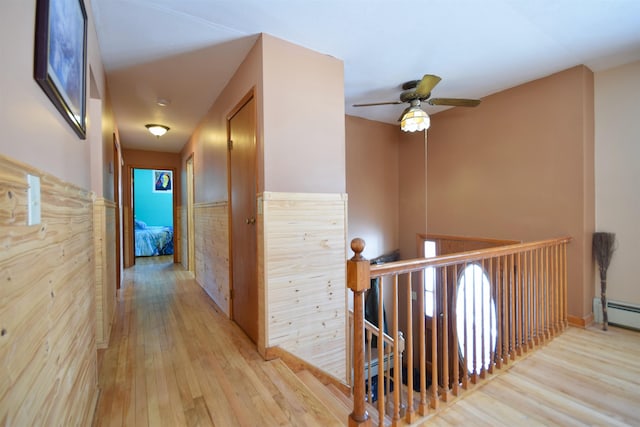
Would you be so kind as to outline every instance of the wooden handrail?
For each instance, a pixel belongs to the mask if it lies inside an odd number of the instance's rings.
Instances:
[[[366,331],[370,331],[373,336],[380,337],[381,331],[377,326],[365,319],[364,320],[364,326]],[[385,344],[388,344],[394,347],[395,343],[394,338],[382,331],[382,336]],[[398,348],[400,352],[404,352],[404,345],[405,341],[403,336],[401,334],[398,344]],[[350,309],[349,316],[352,320],[354,313]]]
[[[486,258],[508,255],[518,252],[543,248],[555,244],[569,243],[573,238],[566,237],[526,243],[522,243],[498,247],[481,249],[430,258],[418,258],[375,265],[371,265],[370,270],[370,278],[380,277],[391,274],[399,274],[408,273],[424,269],[430,267],[445,267]]]
[[[378,345],[378,404],[376,408],[380,425],[418,422],[445,403],[529,351],[560,333],[567,327],[567,245],[571,240],[570,236],[533,242],[509,244],[428,258],[422,258],[371,265],[361,256],[365,242],[358,238],[351,243],[355,254],[347,265],[348,287],[354,291],[353,372],[354,412],[349,417],[349,426],[370,425],[370,419],[365,409],[367,397],[371,403],[371,388],[365,397],[365,382],[372,383],[371,368],[367,370],[369,378],[364,378],[365,335],[381,337],[385,345]],[[373,278],[379,278],[378,318],[383,319],[383,299],[390,298],[390,335],[365,320],[363,296]],[[424,282],[427,277],[433,278],[433,291],[425,300]],[[381,379],[379,368],[393,365],[393,374],[385,370]],[[403,383],[401,367],[407,368],[406,387]],[[391,380],[393,384],[392,395],[387,396]],[[426,314],[427,301],[434,311]],[[419,389],[414,404],[414,385]],[[405,329],[404,339],[399,328],[400,323]],[[414,380],[414,375],[419,375],[418,384]],[[367,354],[371,357],[371,342]],[[412,301],[416,290],[417,302]],[[490,239],[477,241],[486,244]],[[473,245],[473,239],[464,239]]]
[[[485,243],[489,244],[493,246],[504,246],[512,244],[516,244],[521,243],[521,241],[509,239],[509,240],[502,239],[488,238],[482,238],[466,236],[459,236],[436,234],[428,233],[426,234],[418,234],[418,237],[423,240],[435,240],[456,241],[478,243]]]

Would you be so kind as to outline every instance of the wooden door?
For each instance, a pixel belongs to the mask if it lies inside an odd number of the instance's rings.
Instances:
[[[232,117],[229,122],[229,187],[231,230],[230,236],[231,256],[231,315],[234,320],[255,343],[258,338],[257,246],[256,226],[256,118],[254,98],[250,98]]]

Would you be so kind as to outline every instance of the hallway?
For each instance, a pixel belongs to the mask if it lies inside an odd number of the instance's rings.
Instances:
[[[320,426],[343,425],[324,408],[314,396],[280,360],[264,361],[246,335],[217,308],[197,284],[191,275],[168,257],[138,258],[136,266],[126,270],[116,312],[109,348],[100,352],[100,394],[93,426],[275,426]]]
[[[350,403],[331,398],[330,411],[320,386],[309,386],[309,381],[299,380],[309,372],[295,374],[279,360],[264,361],[241,329],[220,312],[187,271],[166,257],[139,258],[135,267],[126,270],[115,317],[109,349],[99,352],[101,393],[94,418],[94,426],[221,426],[340,426],[346,424]],[[640,413],[636,410],[640,392],[640,333],[613,327],[604,333],[595,326],[587,329],[570,328],[540,349],[491,376],[489,381],[444,407],[443,411],[429,418],[424,424],[438,426],[473,425],[483,426],[602,425],[630,426],[640,424]]]

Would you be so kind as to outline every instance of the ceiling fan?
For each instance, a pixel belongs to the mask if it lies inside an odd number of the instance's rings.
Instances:
[[[400,95],[400,99],[396,101],[370,103],[354,104],[353,107],[361,107],[409,103],[410,104],[402,113],[399,119],[402,131],[415,131],[428,129],[430,122],[429,116],[420,107],[422,101],[434,106],[451,106],[474,107],[480,104],[480,100],[473,99],[451,98],[431,98],[431,91],[442,79],[438,76],[430,74],[425,74],[421,80],[414,80],[406,82],[402,85],[403,92]]]

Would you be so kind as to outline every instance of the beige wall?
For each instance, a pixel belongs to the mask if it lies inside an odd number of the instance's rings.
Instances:
[[[0,140],[0,152],[4,155],[26,163],[85,189],[91,189],[90,154],[90,144],[101,146],[101,141],[93,140],[92,126],[100,128],[102,124],[87,120],[87,133],[90,138],[86,140],[80,140],[33,78],[34,54],[34,42],[35,2],[14,0],[1,2],[0,9],[0,43],[2,47],[3,62],[0,81],[0,124],[3,130]],[[91,2],[87,0],[85,4],[89,17],[88,21],[87,94],[90,89],[89,68],[93,70],[96,86],[103,94],[105,83],[99,48],[91,14]],[[88,117],[91,117],[91,103],[87,102]]]
[[[252,93],[256,101],[257,119],[256,147],[257,151],[257,194],[264,194],[265,190],[278,191],[282,198],[301,192],[342,199],[346,188],[343,74],[342,63],[338,60],[300,47],[268,35],[262,34],[180,153],[182,165],[193,154],[194,158],[196,227],[211,227],[208,239],[196,241],[196,277],[200,284],[223,310],[229,312],[229,255],[220,242],[228,243],[227,225],[220,213],[228,213],[227,164],[227,118],[247,95]],[[332,266],[332,287],[342,290],[342,303],[331,324],[345,325],[344,221],[339,224],[342,230],[340,262]],[[308,349],[283,344],[282,336],[271,336],[263,316],[260,321],[258,343],[261,351],[267,346],[277,345],[312,363],[319,362],[308,355]],[[262,256],[258,271],[260,277],[262,314],[274,308],[278,303],[266,299],[278,279],[265,263],[269,258]],[[301,259],[296,247],[282,247],[277,238],[267,234],[258,226],[258,238],[261,254],[279,251],[290,255],[292,260]],[[318,317],[327,313],[322,312],[304,323],[292,325],[289,331],[311,339],[317,335],[326,336],[326,328]],[[300,227],[291,226],[292,233],[316,232],[313,224],[323,224],[326,218],[307,215]],[[318,284],[305,279],[299,269],[302,261],[289,266],[301,276],[297,282],[304,292],[313,291]],[[333,359],[331,367],[323,367],[335,375],[339,371],[342,380],[344,369]],[[322,368],[327,359],[315,365]],[[319,263],[324,259],[322,254],[316,259]],[[335,252],[329,261],[334,262]],[[187,202],[181,199],[181,206]],[[259,207],[258,217],[262,219]]]
[[[194,166],[195,203],[208,203],[226,201],[228,197],[227,182],[227,121],[228,116],[245,95],[253,91],[256,100],[257,122],[258,130],[257,134],[258,166],[262,161],[263,142],[262,95],[262,36],[257,41],[218,98],[214,100],[211,108],[203,118],[195,131],[181,152],[181,162],[183,169],[188,157],[193,154]],[[262,188],[264,182],[260,166],[258,172],[258,188]],[[183,191],[186,195],[186,183]]]
[[[261,163],[263,158],[262,79],[262,35],[257,41],[220,95],[215,101],[181,152],[182,177],[186,179],[186,160],[193,154],[194,172],[194,223],[196,227],[196,261],[195,270],[196,280],[223,311],[228,315],[230,303],[228,210],[227,165],[227,118],[232,111],[245,96],[252,91],[256,101],[257,123],[256,145],[258,169],[257,173],[258,187],[263,187],[263,175]],[[182,179],[182,195],[180,205],[186,207],[186,180]]]
[[[86,425],[90,423],[97,393],[96,323],[94,250],[113,250],[114,235],[99,241],[94,240],[91,191],[110,200],[114,199],[113,177],[105,167],[112,159],[112,135],[116,131],[108,99],[104,97],[106,84],[89,0],[84,1],[88,16],[87,53],[87,99],[87,125],[87,140],[80,140],[33,78],[34,56],[34,30],[36,1],[9,0],[0,2],[0,49],[3,59],[0,75],[0,125],[3,130],[0,140],[0,155],[8,157],[0,168],[5,179],[10,171],[9,164],[19,163],[7,185],[15,192],[19,205],[5,204],[16,216],[14,220],[0,225],[0,238],[21,237],[0,253],[1,273],[10,275],[15,290],[2,286],[0,298],[11,311],[2,313],[0,317],[6,320],[3,348],[12,350],[1,355],[3,393],[0,402],[0,419],[11,425],[60,424],[69,425]],[[26,187],[26,172],[42,178],[42,225],[27,226],[24,214]]]
[[[399,168],[398,168],[400,136],[396,126],[346,115],[346,156],[347,168],[346,185],[349,196],[348,227],[348,242],[357,237],[364,239],[366,244],[363,254],[368,260],[399,248]]]
[[[132,187],[131,179],[132,169],[136,168],[153,169],[174,169],[174,201],[175,205],[173,214],[174,218],[174,262],[180,262],[180,240],[179,207],[181,199],[181,159],[179,153],[173,153],[149,151],[125,149],[122,155],[124,159],[124,163],[122,179],[122,198],[123,222],[124,238],[123,236],[124,267],[129,267],[134,264],[133,227],[133,215],[131,203],[132,199],[131,191]]]
[[[114,120],[110,98],[107,91],[106,81],[104,87],[99,88],[94,75],[93,67],[91,67],[87,83],[87,101],[88,123],[87,127],[88,157],[87,162],[90,166],[91,189],[96,195],[110,201],[115,201],[114,175],[121,159],[121,155],[118,159],[114,158],[114,141],[118,132]]]
[[[164,168],[168,169],[172,168],[176,169],[176,173],[180,176],[180,171],[181,165],[179,153],[168,153],[164,152],[148,151],[125,149],[123,152],[125,171],[125,176],[123,176],[123,183],[125,191],[123,205],[130,206],[130,192],[131,188],[130,183],[131,176],[126,171],[130,168],[136,168],[159,169]],[[175,179],[176,190],[180,196],[180,179]]]
[[[264,190],[278,192],[344,193],[346,188],[345,165],[344,88],[343,62],[337,59],[267,35],[263,35],[263,72],[264,102],[263,106],[264,168]]]
[[[474,109],[456,108],[434,115],[428,137],[428,231],[432,233],[475,236],[522,240],[526,241],[568,235],[574,239],[569,248],[569,314],[581,318],[590,316],[593,293],[593,271],[591,255],[591,234],[594,228],[593,145],[593,74],[585,66],[570,69],[485,98],[480,106]]]
[[[637,103],[640,98],[640,61],[595,74],[595,100],[596,124],[595,128],[596,176],[596,230],[616,233],[618,245],[609,269],[607,289],[608,299],[640,305],[640,286],[636,271],[637,256],[640,251],[640,192],[638,188],[640,180],[640,108]],[[596,279],[596,295],[600,294],[600,282]]]
[[[339,193],[345,192],[344,113],[343,68],[341,61],[262,33],[256,43],[213,105],[181,152],[183,164],[193,152],[195,177],[195,203],[207,203],[227,200],[227,118],[243,97],[253,90],[257,109],[257,160],[258,192],[267,191]],[[296,90],[303,86],[306,90]]]
[[[406,133],[397,130],[401,134],[398,146],[399,150],[399,228],[401,259],[410,259],[418,256],[416,235],[427,231],[427,202],[426,173],[425,167],[426,161],[426,155],[425,150],[426,144],[424,132]]]
[[[119,158],[114,158],[114,143],[117,143],[118,137],[118,131],[112,109],[111,100],[108,91],[108,85],[105,81],[105,85],[101,92],[94,84],[89,91],[89,102],[96,105],[93,109],[92,113],[102,125],[100,129],[95,129],[96,126],[92,126],[95,136],[90,140],[95,141],[101,141],[101,144],[91,143],[91,162],[92,189],[98,197],[103,197],[107,200],[115,202],[114,175],[117,171],[118,166],[122,164],[122,152]],[[94,119],[93,123],[97,123]]]

